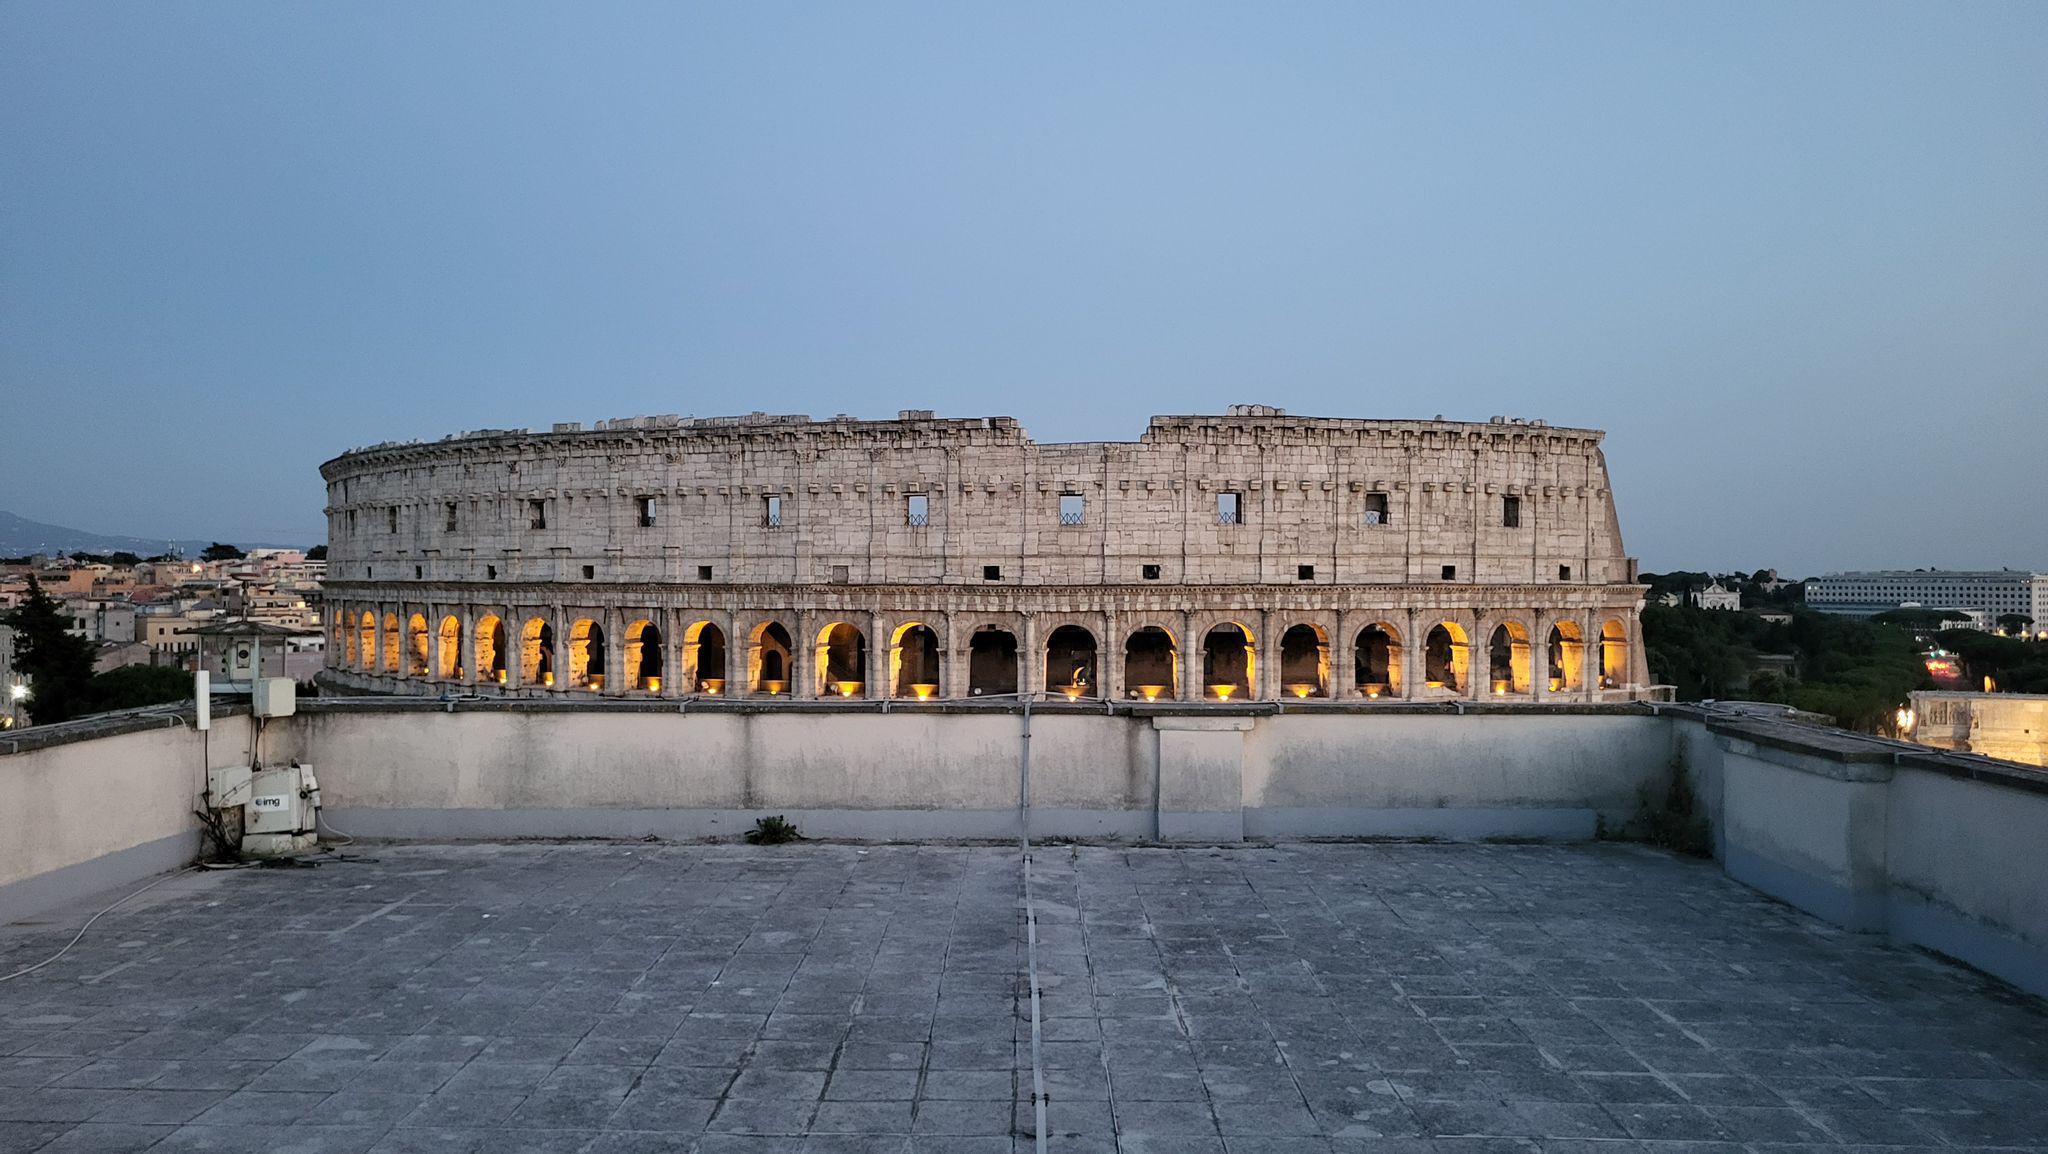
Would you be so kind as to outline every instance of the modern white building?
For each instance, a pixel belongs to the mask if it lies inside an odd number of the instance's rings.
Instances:
[[[1930,570],[1846,572],[1810,579],[1805,585],[1806,604],[1819,611],[1864,617],[1909,605],[1933,609],[1957,608],[1983,611],[1994,624],[2000,615],[2019,614],[2032,619],[2031,629],[2048,628],[2048,574],[2011,570],[1985,571]]]

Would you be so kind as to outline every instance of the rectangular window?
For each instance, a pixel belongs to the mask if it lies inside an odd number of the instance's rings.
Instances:
[[[387,528],[389,532],[395,534],[398,530],[398,509],[390,506],[387,510]]]
[[[529,519],[529,529],[534,530],[543,530],[547,529],[546,510],[546,503],[544,499],[530,499],[528,503]]]
[[[658,502],[656,497],[649,495],[643,495],[636,498],[637,518],[639,527],[644,528],[656,527],[658,518]]]
[[[1502,526],[1510,528],[1517,528],[1520,524],[1520,498],[1515,496],[1505,496],[1502,501]]]
[[[1059,500],[1059,518],[1061,526],[1075,526],[1083,524],[1085,513],[1085,499],[1081,494],[1071,493],[1063,493]]]
[[[1243,523],[1243,512],[1242,493],[1235,491],[1224,491],[1217,494],[1217,520],[1219,525],[1235,525]]]
[[[497,577],[497,569],[495,565],[487,565],[486,570],[487,580],[495,580]]]
[[[929,515],[929,498],[922,494],[914,494],[906,497],[906,524],[912,527],[924,527],[928,525]]]
[[[831,579],[833,583],[844,584],[850,582],[850,567],[846,565],[833,565],[831,569]]]
[[[582,575],[584,579],[589,580],[594,579],[595,575],[595,565],[582,565]]]
[[[1446,580],[1456,580],[1456,565],[1443,565],[1441,568],[1441,579]]]
[[[764,498],[763,513],[763,521],[764,527],[772,529],[782,527],[782,497],[778,495],[769,495]]]
[[[416,565],[415,568],[415,579],[423,579],[423,567]]]
[[[1143,579],[1148,581],[1159,580],[1161,575],[1161,566],[1157,564],[1146,564],[1141,567],[1141,572]]]
[[[709,581],[713,580],[713,567],[710,565],[700,565],[697,569],[697,576],[699,581]]]
[[[444,530],[450,532],[456,531],[458,526],[458,507],[456,502],[447,502],[444,507]]]
[[[990,565],[985,565],[982,570],[984,580],[991,581],[1001,581],[1002,575],[1000,566]]]
[[[1572,574],[1572,569],[1570,565],[1560,565],[1558,569],[1558,579],[1561,581],[1567,581],[1571,580]]]
[[[346,516],[347,531],[352,534],[356,531],[356,510],[348,510]]]
[[[1388,496],[1384,493],[1367,493],[1363,523],[1369,526],[1386,525],[1390,520],[1389,513]]]
[[[1297,580],[1308,581],[1315,579],[1315,566],[1304,564],[1297,566]]]

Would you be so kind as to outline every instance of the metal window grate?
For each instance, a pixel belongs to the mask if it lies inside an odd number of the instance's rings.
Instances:
[[[1073,526],[1083,524],[1084,516],[1082,512],[1078,511],[1067,512],[1063,511],[1060,515],[1060,523],[1064,526]]]

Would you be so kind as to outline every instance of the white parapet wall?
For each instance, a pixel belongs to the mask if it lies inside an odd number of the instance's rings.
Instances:
[[[453,710],[414,701],[310,707],[295,728],[298,755],[316,765],[334,824],[358,835],[407,837],[733,835],[764,814],[784,814],[815,835],[865,838],[1002,837],[1018,833],[1025,722],[1019,711],[943,706],[878,713],[872,708],[564,709],[509,702],[469,703]],[[1640,708],[1458,715],[1449,711],[1155,709],[1117,712],[1057,707],[1030,717],[1031,832],[1036,835],[1209,841],[1298,836],[1593,837],[1600,819],[1624,820],[1669,769],[1669,724]]]
[[[251,724],[246,714],[215,714],[208,734],[193,729],[190,710],[110,716],[89,721],[12,731],[0,743],[0,922],[9,921],[191,862],[199,850],[200,832],[193,813],[204,785],[208,756],[216,766],[249,764]]]

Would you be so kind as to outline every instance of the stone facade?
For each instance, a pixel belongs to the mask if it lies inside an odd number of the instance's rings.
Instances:
[[[1053,691],[1088,697],[1627,699],[1644,689],[1637,612],[1644,591],[1623,551],[1598,432],[1502,419],[1484,423],[1296,418],[1263,406],[1234,406],[1227,415],[1156,417],[1136,443],[1035,444],[1012,418],[940,419],[921,411],[882,421],[771,416],[631,419],[538,432],[492,431],[350,451],[321,467],[329,488],[329,672],[342,683],[383,691],[440,693],[449,682],[499,693],[960,697]]]

